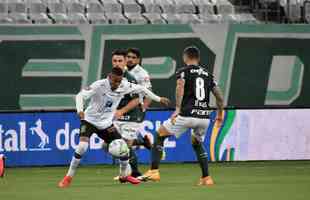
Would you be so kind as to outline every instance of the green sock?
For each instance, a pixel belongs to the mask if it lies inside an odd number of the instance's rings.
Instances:
[[[206,153],[202,143],[199,142],[199,143],[192,144],[192,146],[196,154],[197,159],[199,163],[202,173],[202,177],[210,176],[209,175],[208,166],[208,162],[207,153]]]
[[[157,169],[159,168],[159,164],[162,156],[164,141],[168,136],[159,136],[158,133],[155,139],[154,144],[151,150],[152,159],[151,168],[152,169]]]
[[[130,152],[129,163],[131,167],[132,173],[132,175],[136,177],[141,175],[141,174],[138,169],[138,161],[135,151],[131,148],[130,147]]]

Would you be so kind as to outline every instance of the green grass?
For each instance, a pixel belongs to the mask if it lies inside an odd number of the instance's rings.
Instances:
[[[169,164],[161,165],[161,181],[157,183],[149,182],[135,186],[127,184],[122,184],[112,181],[112,177],[117,174],[118,170],[116,166],[96,166],[86,167],[84,166],[79,169],[71,187],[66,189],[60,189],[56,187],[57,182],[61,179],[67,168],[61,167],[25,168],[9,168],[5,177],[0,180],[0,200],[89,200],[120,200],[125,199],[140,200],[188,200],[193,199],[197,200],[204,199],[215,200],[219,199],[248,200],[264,200],[268,199],[277,200],[297,200],[301,199],[310,200],[310,161],[278,161],[276,162],[247,162],[225,163],[214,163],[210,164],[210,171],[217,185],[208,188],[195,186],[201,171],[196,164]],[[147,166],[141,166],[145,170]]]

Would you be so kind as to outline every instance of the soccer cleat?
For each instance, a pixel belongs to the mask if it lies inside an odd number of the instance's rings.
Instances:
[[[207,177],[200,178],[199,183],[196,185],[201,186],[210,186],[214,185],[214,182],[211,176],[205,176]]]
[[[5,159],[4,155],[1,154],[0,157],[0,177],[4,177],[5,169]]]
[[[160,174],[158,169],[151,170],[151,169],[147,171],[144,175],[139,177],[140,180],[147,180],[156,181],[160,181]]]
[[[72,177],[68,176],[66,176],[58,183],[58,187],[63,188],[69,187],[72,181]]]
[[[122,183],[124,183],[128,182],[132,184],[136,185],[140,183],[141,183],[141,181],[134,177],[130,176],[126,176],[124,177],[119,177],[119,181]]]
[[[114,181],[119,181],[120,177],[121,176],[116,176],[114,177],[113,178]]]
[[[146,149],[151,150],[152,146],[151,140],[149,135],[145,135],[143,138],[143,145]]]

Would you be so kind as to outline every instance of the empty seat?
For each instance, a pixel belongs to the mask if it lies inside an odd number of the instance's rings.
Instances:
[[[0,23],[3,24],[13,23],[13,21],[8,15],[9,10],[8,5],[6,0],[0,0]]]
[[[48,2],[48,7],[50,12],[49,15],[54,21],[55,23],[60,24],[68,24],[69,22],[68,16],[67,13],[67,9],[66,5],[58,0],[51,0],[49,1]]]
[[[129,20],[130,23],[133,24],[146,24],[149,22],[139,13],[127,13],[125,14]]]
[[[253,24],[260,23],[257,20],[252,14],[248,13],[241,13],[239,14],[235,14],[235,16],[241,24],[242,23],[255,23]]]
[[[19,0],[10,0],[9,2],[8,0],[9,15],[9,16],[13,21],[14,23],[23,24],[27,24],[31,23],[31,21],[28,17],[27,8],[26,2]]]
[[[198,9],[198,13],[202,15],[211,15],[215,14],[214,11],[214,4],[212,4],[208,1],[204,0],[193,0],[194,5],[196,5]]]
[[[160,5],[161,9],[162,9],[163,13],[167,13],[172,14],[176,13],[176,6],[174,1],[172,0],[154,0],[155,3],[159,5]]]
[[[111,24],[127,24],[129,23],[127,18],[121,13],[110,13],[106,14],[106,16]]]
[[[32,21],[37,24],[48,24],[52,23],[51,19],[49,19],[46,13],[47,11],[47,5],[45,4],[40,0],[31,0],[28,2],[29,10],[29,16]]]
[[[159,4],[156,4],[154,0],[138,0],[138,3],[143,7],[145,12],[148,13],[162,13],[162,12],[161,8]]]
[[[169,24],[181,24],[182,22],[179,16],[180,15],[168,13],[163,13],[162,16],[167,22]]]
[[[216,24],[221,22],[221,16],[213,14],[208,14],[210,15],[202,14],[204,15],[199,15],[200,18],[203,24],[204,23],[208,24],[208,23],[212,24]]]
[[[68,4],[68,18],[70,22],[70,23],[75,24],[83,24],[88,23],[88,21],[85,16],[85,5],[82,3],[76,0],[77,1],[73,1],[69,3]]]
[[[218,14],[225,15],[234,14],[235,12],[234,13],[234,8],[232,4],[227,0],[218,0],[216,1],[216,5],[218,12]]]
[[[180,19],[182,24],[201,24],[202,22],[203,21],[199,19],[197,15],[193,14],[178,14],[178,16]]]
[[[310,23],[310,2],[307,2],[305,5],[304,9],[305,13],[305,19],[307,23]]]
[[[121,4],[120,4],[115,0],[104,0],[102,1],[104,8],[104,12],[107,13],[122,13],[122,8]]]
[[[87,7],[87,12],[86,16],[90,23],[95,24],[106,24],[108,23],[108,19],[105,17],[104,12],[103,5],[97,0],[90,0],[87,2],[86,9]]]
[[[291,22],[300,22],[301,18],[301,3],[300,5],[299,1],[295,0],[291,0],[289,5],[288,6],[289,6],[289,10],[290,10],[288,14],[287,6],[285,7],[287,8],[284,8],[287,14],[287,15]]]
[[[166,24],[167,22],[163,19],[159,13],[144,13],[143,15],[148,19],[149,23],[154,24]]]
[[[119,0],[123,7],[124,13],[141,13],[141,6],[138,4],[137,4],[135,0]]]
[[[192,1],[190,0],[184,0],[180,1],[176,1],[176,12],[179,13],[188,13],[192,14],[196,13],[196,9]]]

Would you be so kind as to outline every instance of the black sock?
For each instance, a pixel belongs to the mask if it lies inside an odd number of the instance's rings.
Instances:
[[[133,146],[140,146],[144,145],[144,141],[143,138],[138,137],[137,139],[134,139],[133,144]]]
[[[198,142],[194,144],[192,144],[192,146],[196,154],[197,159],[200,165],[200,166],[202,173],[202,177],[204,177],[209,176],[208,167],[208,162],[207,153],[206,153],[202,143]]]
[[[155,139],[154,144],[151,150],[152,158],[151,169],[157,169],[159,168],[159,164],[162,156],[164,140],[169,136],[159,136],[158,133]]]
[[[138,167],[138,161],[135,151],[131,148],[130,147],[130,152],[129,163],[131,167],[132,171],[132,176],[137,177],[143,175],[139,172]]]

